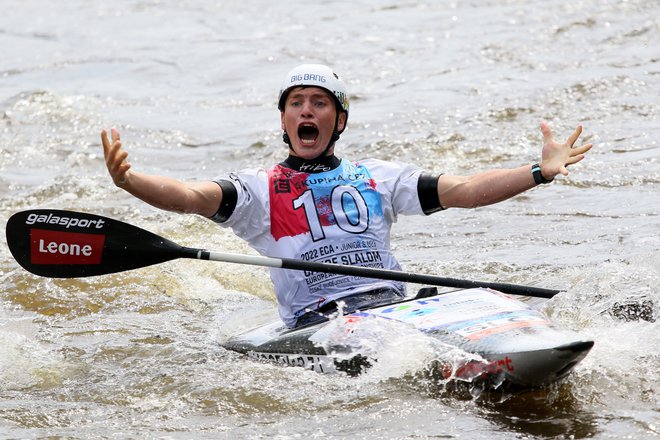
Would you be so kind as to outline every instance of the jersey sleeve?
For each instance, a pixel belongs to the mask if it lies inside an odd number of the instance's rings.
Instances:
[[[223,205],[220,209],[211,219],[222,226],[231,228],[236,235],[245,240],[258,251],[266,250],[268,235],[270,231],[269,200],[267,184],[267,173],[263,170],[247,170],[218,177],[214,181],[223,188]],[[225,205],[225,194],[234,203],[233,207]]]
[[[408,215],[424,214],[418,192],[418,184],[422,171],[419,167],[408,164],[404,164],[372,159],[358,162],[364,165],[370,169],[377,184],[383,186],[379,191],[389,203],[392,209],[394,217],[399,214]]]

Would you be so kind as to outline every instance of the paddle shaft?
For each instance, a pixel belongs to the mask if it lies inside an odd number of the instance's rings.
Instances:
[[[7,224],[6,232],[7,242],[14,257],[26,270],[41,276],[57,278],[73,278],[95,276],[131,270],[180,258],[189,258],[312,272],[319,272],[457,288],[485,287],[511,294],[550,298],[560,291],[512,284],[483,282],[419,274],[376,268],[261,256],[255,256],[224,253],[181,246],[167,239],[135,226],[113,219],[92,214],[60,210],[42,209],[23,211],[12,215]]]
[[[557,290],[503,283],[484,282],[435,276],[359,266],[312,262],[294,259],[224,253],[184,247],[182,256],[206,260],[258,266],[315,272],[319,272],[388,280],[457,288],[472,288],[479,287],[490,288],[505,293],[538,297],[543,298],[551,298],[561,291]]]

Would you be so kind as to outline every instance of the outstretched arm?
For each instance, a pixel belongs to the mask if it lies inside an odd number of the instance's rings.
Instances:
[[[111,131],[111,140],[109,140],[106,130],[101,131],[101,136],[106,164],[110,175],[115,185],[151,205],[161,209],[183,213],[192,213],[210,217],[216,213],[222,200],[222,191],[219,185],[210,181],[189,183],[183,182],[164,176],[142,174],[131,170],[131,165],[127,161],[128,153],[122,149],[119,131],[114,128]]]
[[[532,165],[527,165],[513,169],[503,169],[488,171],[470,176],[458,176],[442,175],[438,181],[438,193],[440,202],[444,208],[456,207],[471,208],[493,204],[507,199],[536,186],[532,173]],[[578,126],[565,143],[556,142],[549,127],[546,123],[541,123],[541,129],[544,139],[540,166],[542,176],[547,180],[552,180],[557,174],[568,175],[567,166],[572,165],[584,159],[585,153],[591,149],[592,144],[588,144],[578,147],[573,147],[582,132],[582,126]]]

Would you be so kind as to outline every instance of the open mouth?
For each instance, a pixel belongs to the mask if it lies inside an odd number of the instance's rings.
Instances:
[[[303,144],[311,144],[315,142],[318,137],[319,133],[318,129],[315,125],[311,124],[301,124],[298,129],[298,136]]]

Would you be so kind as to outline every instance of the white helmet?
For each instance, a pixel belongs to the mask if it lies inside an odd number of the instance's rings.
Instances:
[[[303,64],[290,71],[283,82],[279,93],[278,108],[280,111],[284,111],[285,102],[289,91],[294,87],[307,86],[312,86],[322,88],[328,91],[335,97],[338,108],[345,112],[348,119],[349,103],[347,89],[343,81],[327,66],[319,64]]]

